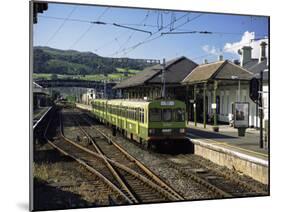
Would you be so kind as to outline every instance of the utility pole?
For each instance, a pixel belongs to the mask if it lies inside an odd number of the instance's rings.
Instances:
[[[165,91],[166,87],[165,82],[165,70],[166,66],[165,62],[165,58],[164,57],[163,62],[162,77],[162,98],[166,99],[165,98],[165,94],[166,95]]]
[[[259,96],[260,94],[259,101],[259,110],[260,126],[260,148],[263,148],[263,71],[261,71],[260,74],[260,83]]]
[[[104,92],[103,90],[104,94],[104,99],[106,99],[106,80],[104,78]]]

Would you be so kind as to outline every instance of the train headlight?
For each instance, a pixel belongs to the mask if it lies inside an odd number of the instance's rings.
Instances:
[[[150,134],[155,134],[155,129],[149,129],[149,134],[152,135]]]
[[[165,133],[171,133],[172,131],[172,129],[162,129],[162,132]]]
[[[185,128],[182,128],[178,131],[181,133],[185,133]]]

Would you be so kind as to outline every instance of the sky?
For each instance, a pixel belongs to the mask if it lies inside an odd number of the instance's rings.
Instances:
[[[34,24],[33,31],[34,46],[48,46],[54,48],[66,50],[70,49],[85,52],[92,52],[104,57],[124,57],[144,59],[164,59],[169,60],[177,57],[184,56],[200,64],[206,59],[210,62],[216,61],[219,55],[223,55],[224,59],[234,60],[239,58],[238,49],[244,46],[251,46],[253,58],[258,58],[260,49],[259,45],[261,41],[268,41],[268,18],[259,16],[219,14],[195,12],[126,8],[71,4],[67,4],[49,3],[47,11],[42,14],[38,14],[38,23]],[[98,21],[107,24],[92,24]],[[173,34],[170,33],[187,32],[189,33]],[[123,28],[125,27],[131,27],[135,29]]]

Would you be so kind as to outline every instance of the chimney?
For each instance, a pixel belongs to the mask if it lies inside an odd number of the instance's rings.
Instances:
[[[218,57],[218,61],[223,61],[223,55],[219,55]]]
[[[204,59],[203,62],[203,64],[208,64],[208,60],[206,59]]]
[[[266,45],[267,47],[266,41],[265,43],[264,41],[260,43],[260,53],[259,62],[261,62],[266,59]]]
[[[233,59],[232,62],[233,63],[237,65],[240,65],[240,63],[238,59]]]
[[[250,61],[252,57],[252,47],[248,46],[244,46],[241,50],[239,48],[238,53],[239,55],[240,53],[240,61],[241,61],[240,65],[243,67],[246,63]]]

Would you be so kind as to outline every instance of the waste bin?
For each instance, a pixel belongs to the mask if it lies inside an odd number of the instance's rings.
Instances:
[[[219,127],[218,126],[214,126],[212,127],[214,132],[219,132]]]
[[[245,136],[245,134],[246,128],[244,127],[240,127],[242,128],[238,128],[238,136],[242,136],[240,137]]]

